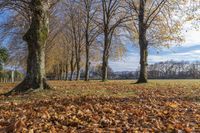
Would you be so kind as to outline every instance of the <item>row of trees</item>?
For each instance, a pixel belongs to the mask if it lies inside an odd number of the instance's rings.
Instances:
[[[200,62],[198,61],[193,62],[183,61],[176,61],[170,60],[172,61],[159,62],[152,64],[148,66],[148,78],[151,79],[200,79]],[[139,70],[133,71],[122,71],[114,72],[111,67],[108,67],[108,78],[111,79],[137,79],[139,76],[140,72]],[[102,78],[101,65],[97,65],[90,68],[90,72],[89,74],[91,79],[95,80],[98,79],[98,80]],[[62,80],[66,79],[61,75],[56,73],[52,73],[48,75],[49,80],[50,79]],[[80,76],[82,80],[84,78],[85,72],[82,70],[80,73],[81,76]]]
[[[200,77],[200,62],[198,61],[192,63],[184,61],[176,62],[178,61],[167,61],[165,62],[161,62],[150,65],[148,70],[148,74],[149,78],[156,79],[171,79],[199,79]]]
[[[1,35],[0,39],[8,44],[12,52],[10,63],[16,63],[16,58],[18,64],[22,65],[21,61],[27,60],[26,71],[26,76],[23,82],[12,91],[17,92],[25,91],[31,88],[34,89],[42,88],[40,89],[50,88],[46,82],[45,73],[52,71],[62,72],[66,74],[71,71],[70,79],[73,80],[73,74],[76,70],[76,79],[79,80],[81,67],[85,66],[85,81],[89,80],[89,72],[90,62],[99,62],[99,58],[101,58],[102,66],[102,80],[107,81],[108,65],[109,58],[122,56],[125,48],[124,37],[129,39],[139,46],[140,50],[140,71],[138,83],[147,83],[147,67],[148,47],[152,46],[156,47],[163,46],[168,46],[174,43],[179,43],[183,41],[183,37],[181,32],[183,21],[188,20],[183,11],[188,10],[183,6],[188,4],[188,2],[184,0],[179,1],[163,0],[78,0],[65,0],[61,1],[53,0],[7,0],[9,1],[0,0],[0,10],[3,15],[9,14],[7,20],[1,24],[1,28],[0,31]],[[196,1],[190,1],[194,3]]]

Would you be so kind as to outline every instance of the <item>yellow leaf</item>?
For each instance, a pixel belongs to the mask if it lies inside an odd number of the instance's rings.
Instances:
[[[177,108],[178,106],[178,104],[176,103],[175,103],[170,102],[166,103],[166,105],[172,108]]]

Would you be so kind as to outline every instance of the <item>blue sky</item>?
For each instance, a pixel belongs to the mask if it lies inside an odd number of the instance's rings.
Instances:
[[[151,64],[157,62],[170,60],[179,61],[183,61],[181,60],[188,61],[193,61],[200,60],[200,29],[193,29],[191,25],[187,25],[185,29],[183,30],[185,37],[185,41],[184,43],[179,45],[180,46],[172,46],[169,48],[156,49],[150,48],[149,51],[148,63]],[[127,52],[125,56],[119,61],[109,61],[109,65],[111,66],[114,71],[135,71],[139,66],[139,48],[136,46],[130,43],[127,47]],[[2,23],[4,21],[6,21],[9,15],[8,13],[3,13],[5,14],[0,14],[0,23]]]
[[[175,45],[170,47],[171,48],[166,48],[156,49],[150,48],[149,51],[148,63],[151,64],[156,62],[172,60],[177,61],[195,61],[200,60],[200,28],[199,30],[195,29],[191,30],[188,30],[183,33],[185,36],[185,41],[184,43],[179,45],[180,46]],[[139,66],[139,48],[131,44],[129,44],[129,45],[127,48],[128,52],[127,53],[123,58],[122,60],[118,61],[110,61],[109,63],[113,70],[116,71],[135,71]]]

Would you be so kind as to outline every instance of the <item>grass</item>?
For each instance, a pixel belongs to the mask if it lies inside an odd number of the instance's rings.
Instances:
[[[118,97],[116,98],[132,97],[136,96],[141,93],[145,90],[158,89],[162,91],[163,89],[163,91],[167,89],[181,91],[182,94],[179,95],[179,97],[184,97],[190,99],[196,100],[196,101],[200,100],[198,97],[200,93],[200,84],[199,80],[151,80],[146,84],[135,84],[133,83],[137,81],[131,80],[115,80],[111,81],[104,82],[96,81],[91,81],[87,82],[81,81],[49,81],[49,82],[54,88],[53,90],[49,91],[45,90],[22,95],[15,96],[5,97],[0,98],[0,102],[10,102],[12,101],[17,102],[21,102],[35,100],[49,99],[53,97],[65,98],[66,97],[77,97],[88,96],[109,97]],[[1,83],[0,85],[1,89],[0,90],[0,94],[6,93],[8,91],[14,87],[17,83]]]

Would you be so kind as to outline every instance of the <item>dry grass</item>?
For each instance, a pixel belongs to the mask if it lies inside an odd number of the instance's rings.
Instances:
[[[15,96],[6,97],[0,98],[1,103],[3,100],[4,102],[9,101],[22,102],[30,100],[43,99],[49,99],[53,97],[59,97],[61,98],[70,97],[95,96],[102,97],[116,97],[120,98],[127,97],[132,97],[143,92],[145,90],[158,89],[162,91],[168,89],[176,91],[181,91],[181,94],[178,96],[182,98],[187,98],[196,101],[200,100],[200,81],[198,80],[150,80],[148,84],[133,84],[137,81],[131,80],[115,80],[111,81],[104,82],[98,81],[91,81],[87,82],[81,81],[49,81],[50,85],[54,88],[50,91],[43,90],[45,91],[38,91],[27,94]],[[0,86],[0,94],[6,93],[7,92],[14,87],[18,83],[1,83]]]

